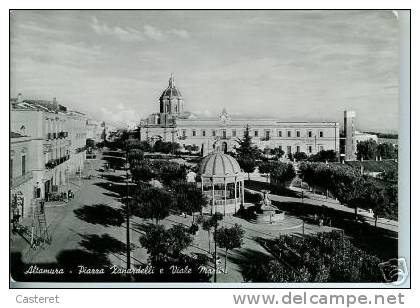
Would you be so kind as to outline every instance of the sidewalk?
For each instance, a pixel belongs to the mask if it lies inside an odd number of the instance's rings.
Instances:
[[[53,201],[45,202],[45,213],[48,232],[50,236],[52,233],[52,229],[62,217],[66,211],[66,208],[72,207],[76,202],[74,198],[69,201]],[[11,237],[10,248],[11,252],[21,252],[23,256],[30,255],[36,251],[36,250],[40,249],[49,244],[44,243],[39,247],[35,249],[30,247],[30,234],[25,234],[11,233]],[[63,188],[65,186],[66,190],[70,189],[75,193],[75,197],[83,187],[83,180],[80,185],[76,182],[79,181],[79,176],[74,176],[69,178],[67,184],[63,186],[61,190],[64,191]],[[33,219],[31,215],[21,220],[20,225],[25,226],[31,233],[31,228],[33,224]],[[34,225],[37,225],[36,221]]]
[[[354,209],[346,206],[342,204],[337,200],[333,198],[328,198],[324,195],[316,194],[307,190],[296,187],[289,186],[288,189],[300,195],[303,190],[303,201],[301,197],[293,197],[270,194],[269,198],[274,201],[283,202],[296,202],[313,205],[317,206],[330,208],[335,210],[344,212],[349,213],[354,213]],[[398,221],[391,220],[383,218],[378,218],[377,225],[383,228],[391,231],[398,232]],[[267,183],[267,178],[254,176],[251,180]],[[374,226],[374,219],[366,216],[363,216],[366,222]],[[259,191],[248,189],[250,188],[244,188],[247,190],[253,192],[259,192]]]

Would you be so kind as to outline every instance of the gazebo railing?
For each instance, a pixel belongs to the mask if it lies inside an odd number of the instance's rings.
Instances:
[[[224,195],[224,190],[215,190],[214,193],[215,199],[219,199],[222,198],[223,200],[225,193]],[[226,198],[234,198],[234,191],[227,190],[226,193]],[[206,196],[211,198],[213,194],[212,195],[212,191],[205,191],[202,193]],[[238,194],[239,196],[239,193]]]

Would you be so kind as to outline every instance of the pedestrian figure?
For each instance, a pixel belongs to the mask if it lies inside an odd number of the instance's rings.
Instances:
[[[322,227],[324,223],[324,217],[325,216],[321,215],[319,221],[319,226]]]
[[[43,214],[45,209],[44,206],[45,205],[43,200],[42,202],[41,200],[40,205],[40,213]]]
[[[12,225],[13,227],[12,226],[12,231],[16,232],[17,230],[18,223],[20,218],[20,214],[18,209],[16,207],[13,211]]]

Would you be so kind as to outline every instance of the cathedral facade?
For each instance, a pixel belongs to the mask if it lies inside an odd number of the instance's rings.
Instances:
[[[303,152],[309,155],[315,154],[322,150],[333,150],[339,153],[340,145],[339,122],[286,122],[275,119],[255,118],[241,118],[231,117],[224,108],[219,117],[210,118],[198,117],[184,110],[184,100],[179,89],[175,87],[174,79],[171,75],[168,87],[164,90],[159,100],[160,107],[159,112],[150,115],[140,123],[140,139],[154,142],[158,140],[176,142],[184,147],[189,145],[197,147],[205,155],[212,152],[217,148],[225,152],[233,151],[238,144],[238,139],[243,138],[247,126],[253,143],[261,149],[280,147],[286,154],[299,152]]]

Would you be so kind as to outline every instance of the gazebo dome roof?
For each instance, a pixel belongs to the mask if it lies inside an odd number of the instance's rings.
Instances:
[[[216,152],[208,155],[204,157],[200,165],[200,175],[204,178],[211,178],[219,180],[228,179],[232,180],[236,177],[242,177],[241,169],[238,162],[231,156],[220,152]]]

